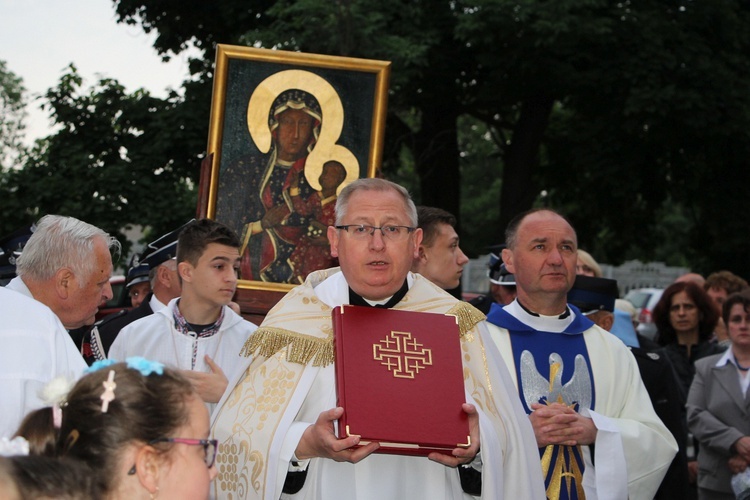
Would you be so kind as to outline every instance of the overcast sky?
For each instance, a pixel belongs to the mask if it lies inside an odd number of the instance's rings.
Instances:
[[[159,96],[165,96],[167,88],[178,88],[188,73],[186,56],[175,57],[168,63],[163,63],[152,47],[153,35],[146,35],[140,27],[116,24],[113,2],[109,0],[0,0],[0,59],[6,62],[6,68],[21,77],[30,97],[42,94],[57,83],[69,64],[74,63],[85,80],[84,85],[85,90],[102,76],[116,79],[130,92],[142,87]],[[48,118],[38,107],[38,103],[32,101],[28,108],[27,129],[27,141],[48,135],[51,131]]]

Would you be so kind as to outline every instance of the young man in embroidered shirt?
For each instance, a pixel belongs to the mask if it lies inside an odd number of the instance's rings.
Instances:
[[[171,300],[167,308],[130,324],[122,330],[110,348],[109,358],[119,360],[138,355],[167,364],[184,371],[198,392],[211,408],[219,400],[227,385],[227,378],[232,376],[242,360],[239,355],[241,348],[256,326],[235,313],[228,306],[235,292],[240,259],[238,238],[231,229],[213,220],[203,219],[191,222],[179,235],[177,247],[177,267],[182,286],[182,297]]]

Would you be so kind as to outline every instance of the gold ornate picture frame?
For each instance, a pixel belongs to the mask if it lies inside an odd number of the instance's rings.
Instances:
[[[228,225],[241,237],[243,254],[238,296],[245,290],[286,292],[315,269],[328,267],[325,255],[325,226],[330,225],[336,195],[347,183],[362,177],[374,177],[381,165],[386,113],[390,62],[252,48],[219,44],[217,50],[207,154],[207,172],[202,173],[202,182],[208,181],[208,190],[203,186],[199,213]]]

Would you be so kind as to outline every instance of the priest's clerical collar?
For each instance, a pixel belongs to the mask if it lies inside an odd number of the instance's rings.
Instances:
[[[570,316],[570,310],[566,305],[565,311],[558,316],[545,316],[538,313],[532,311],[526,307],[516,297],[516,301],[521,308],[528,314],[535,317],[541,317],[553,319],[558,319],[563,320]]]
[[[562,314],[558,316],[544,316],[530,311],[526,308],[516,299],[504,308],[507,312],[526,325],[538,331],[555,332],[564,332],[575,319],[575,315],[571,313],[570,309],[566,307],[566,311]]]
[[[349,304],[360,306],[385,308],[389,309],[393,307],[401,301],[408,291],[408,283],[406,278],[402,286],[394,295],[389,298],[383,299],[379,301],[371,301],[364,298],[349,288]]]

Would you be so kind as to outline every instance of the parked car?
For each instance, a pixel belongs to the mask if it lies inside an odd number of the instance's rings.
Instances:
[[[637,288],[629,291],[624,298],[633,304],[638,312],[638,318],[639,324],[637,329],[640,334],[651,340],[655,339],[657,332],[657,328],[653,320],[652,314],[655,306],[661,297],[664,290],[660,288]]]

